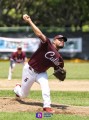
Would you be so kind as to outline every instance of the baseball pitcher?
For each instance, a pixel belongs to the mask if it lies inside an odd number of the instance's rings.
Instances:
[[[18,97],[22,98],[26,97],[29,93],[29,91],[34,82],[36,82],[40,84],[42,92],[43,104],[43,111],[50,112],[48,113],[52,113],[56,112],[51,108],[51,106],[50,91],[48,82],[48,78],[47,73],[46,71],[51,67],[55,68],[53,69],[55,70],[59,69],[59,67],[63,68],[64,66],[63,58],[62,57],[59,53],[58,50],[64,47],[64,42],[68,41],[67,40],[67,38],[61,35],[59,35],[55,36],[53,42],[50,41],[41,31],[32,21],[30,17],[27,14],[23,15],[23,19],[31,26],[33,30],[36,35],[40,40],[40,44],[38,49],[37,50],[32,56],[28,62],[24,67],[23,70],[22,79],[22,83],[20,86],[18,83],[14,89],[14,91]]]

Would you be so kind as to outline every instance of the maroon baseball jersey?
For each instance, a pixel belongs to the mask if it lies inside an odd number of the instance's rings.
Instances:
[[[41,42],[39,48],[37,50],[32,56],[28,63],[33,69],[40,73],[43,72],[45,72],[48,68],[53,67],[54,67],[54,69],[58,68],[58,66],[64,67],[64,64],[63,59],[59,53],[55,48],[48,38],[45,39],[47,39],[46,42]]]
[[[12,52],[11,59],[13,59],[15,62],[20,63],[21,63],[25,61],[25,56],[26,58],[25,52],[21,52],[21,54],[18,54],[18,52],[14,52],[13,54]]]

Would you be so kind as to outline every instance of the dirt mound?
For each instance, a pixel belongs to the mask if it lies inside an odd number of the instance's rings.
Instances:
[[[26,98],[27,99],[21,99],[21,100],[14,98],[9,98],[3,97],[5,98],[0,98],[0,104],[1,102],[0,107],[0,112],[36,112],[34,113],[39,112],[43,112],[42,109],[42,103],[38,101]],[[57,104],[53,103],[55,104],[52,104],[53,109],[54,109],[56,114],[70,114],[89,115],[89,107],[74,106],[65,105],[61,105]]]

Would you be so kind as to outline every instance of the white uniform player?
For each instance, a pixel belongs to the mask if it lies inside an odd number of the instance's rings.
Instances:
[[[22,49],[21,45],[18,45],[17,50],[17,51],[12,53],[10,59],[10,65],[9,69],[8,80],[11,80],[12,78],[12,73],[16,64],[24,64],[25,60],[26,62],[26,57],[25,52],[22,51]]]
[[[51,107],[50,92],[48,81],[48,77],[46,72],[50,67],[54,67],[55,70],[56,68],[57,70],[58,66],[64,67],[64,63],[62,58],[58,51],[60,49],[58,48],[63,48],[64,44],[67,40],[67,38],[61,35],[57,35],[54,39],[52,43],[50,41],[39,29],[32,21],[30,17],[26,14],[24,16],[23,14],[23,19],[27,22],[29,23],[37,37],[39,37],[41,41],[38,49],[37,50],[32,56],[28,63],[24,66],[23,70],[22,79],[22,84],[20,85],[16,85],[16,88],[15,86],[14,91],[18,97],[22,98],[26,97],[29,93],[29,91],[34,82],[36,82],[40,84],[42,92],[43,104],[43,110],[50,113],[54,113],[54,111]]]

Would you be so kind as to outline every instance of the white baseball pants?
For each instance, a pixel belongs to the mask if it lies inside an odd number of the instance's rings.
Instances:
[[[50,91],[48,81],[48,77],[46,72],[39,73],[39,74],[35,72],[34,72],[33,68],[31,71],[29,68],[28,62],[23,68],[22,81],[21,88],[18,84],[14,89],[14,92],[22,98],[27,97],[27,96],[29,93],[29,91],[34,82],[36,82],[40,84],[42,92],[43,101],[44,103],[43,102],[43,107],[51,107],[50,104],[51,104],[50,95]]]
[[[13,70],[16,65],[16,63],[14,63],[13,63],[11,68],[11,66],[9,67],[8,80],[11,80],[12,78],[12,74]]]

